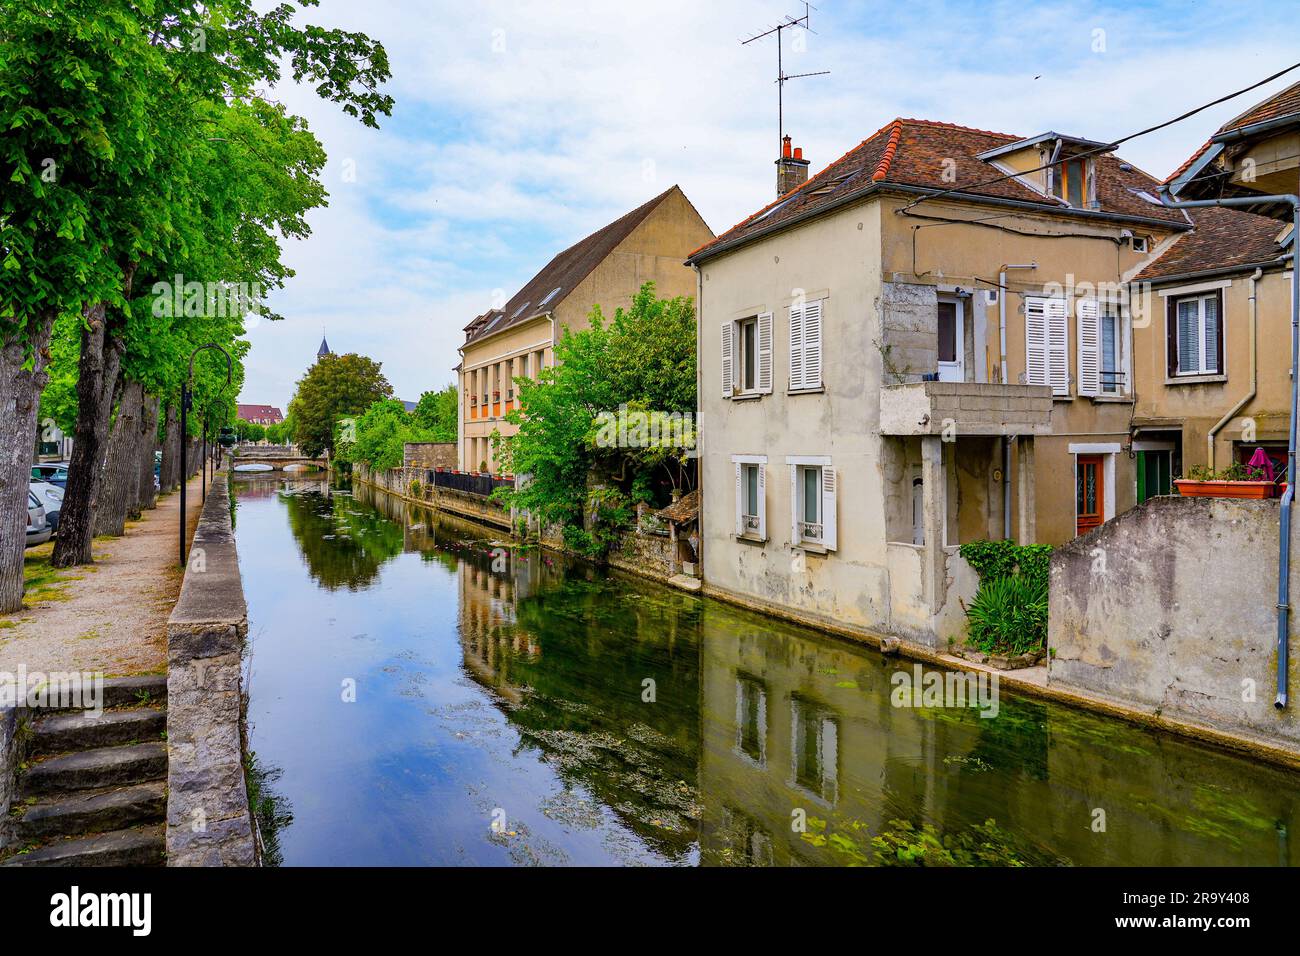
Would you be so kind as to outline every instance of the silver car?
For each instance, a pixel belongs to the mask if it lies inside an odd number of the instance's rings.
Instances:
[[[29,485],[29,489],[41,503],[53,534],[57,534],[62,503],[64,496],[64,489],[48,482],[32,480]]]
[[[45,543],[50,540],[53,532],[46,518],[44,509],[39,499],[29,489],[29,501],[26,540],[26,546],[29,547]]]

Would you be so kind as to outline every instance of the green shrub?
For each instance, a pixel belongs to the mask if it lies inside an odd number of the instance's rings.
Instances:
[[[1013,655],[1041,649],[1045,644],[1047,635],[1050,545],[1020,545],[1008,540],[972,542],[961,546],[959,552],[979,575],[980,583],[975,598],[967,609],[969,642],[984,652]]]

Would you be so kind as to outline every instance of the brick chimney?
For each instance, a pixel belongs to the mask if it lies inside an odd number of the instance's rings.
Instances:
[[[782,141],[782,156],[776,161],[777,169],[777,196],[782,196],[806,182],[808,178],[809,160],[803,158],[802,148],[791,148],[791,136],[785,135]]]

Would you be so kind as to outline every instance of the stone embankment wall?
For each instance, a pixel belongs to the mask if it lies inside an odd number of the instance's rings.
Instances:
[[[1300,655],[1296,615],[1292,614],[1289,683],[1293,690],[1287,710],[1274,708],[1277,680],[1276,617],[1278,558],[1279,502],[1173,496],[1154,498],[1055,551],[1052,557],[1049,616],[1049,686],[1082,689],[1143,711],[1187,720],[1225,732],[1251,736],[1300,753],[1296,657]],[[1300,605],[1300,562],[1292,561],[1292,606]]]
[[[413,468],[441,468],[453,469],[458,465],[457,446],[455,442],[409,442],[404,444],[404,467]]]
[[[23,715],[23,709],[13,705],[0,706],[0,850],[8,845],[12,837],[12,820],[10,813],[16,793],[16,780],[19,767],[23,760],[22,738],[18,732],[20,720]]]
[[[231,518],[227,473],[214,476],[193,540],[179,599],[168,621],[168,795],[166,839],[169,866],[249,866],[257,864],[254,830],[247,797],[242,744],[242,655],[248,624]]]
[[[428,482],[428,469],[417,467],[377,471],[359,462],[353,469],[354,479],[407,499],[507,530],[512,528],[510,512],[495,502],[482,496],[434,486]]]

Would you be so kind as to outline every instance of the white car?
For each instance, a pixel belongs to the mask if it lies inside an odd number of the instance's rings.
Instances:
[[[64,497],[64,489],[48,482],[32,480],[29,485],[29,489],[39,500],[45,513],[46,518],[50,525],[52,533],[57,533],[62,502]]]
[[[26,540],[26,547],[42,544],[50,540],[53,532],[46,518],[44,510],[38,498],[29,489],[29,498]]]

